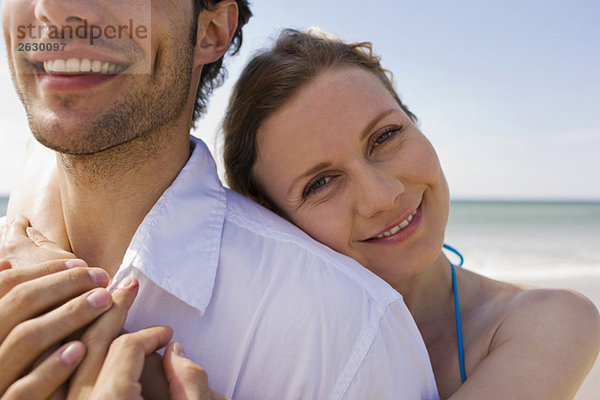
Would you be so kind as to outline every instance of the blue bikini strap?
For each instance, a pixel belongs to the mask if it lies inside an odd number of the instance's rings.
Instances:
[[[454,298],[455,313],[455,317],[457,333],[457,337],[459,358],[459,362],[461,377],[463,384],[466,380],[466,375],[464,357],[464,351],[462,331],[457,286],[455,267],[453,263],[450,262],[452,273],[453,294]],[[458,256],[460,260],[458,267],[463,266],[464,259],[462,255],[454,248],[446,244],[442,244],[444,248],[452,252]]]

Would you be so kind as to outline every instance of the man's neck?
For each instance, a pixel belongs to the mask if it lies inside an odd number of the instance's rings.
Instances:
[[[126,250],[136,230],[163,192],[170,186],[189,158],[190,152],[189,138],[185,135],[170,135],[156,141],[136,140],[92,156],[67,156],[62,154],[57,156],[57,174],[60,191],[65,230],[68,237],[72,252],[92,265],[104,267],[112,277],[121,263]]]
[[[126,250],[136,230],[158,199],[174,180],[189,158],[190,152],[189,135],[181,128],[176,135],[162,135],[161,143],[132,142],[93,156],[72,156],[58,155],[36,143],[30,144],[21,183],[12,194],[8,212],[9,216],[26,215],[33,226],[39,229],[60,246],[72,252],[92,265],[103,267],[112,277],[121,263]]]

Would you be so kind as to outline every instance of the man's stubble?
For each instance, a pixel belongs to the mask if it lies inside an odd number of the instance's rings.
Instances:
[[[27,94],[21,90],[17,90],[26,110],[31,130],[37,140],[45,146],[57,152],[64,165],[73,172],[82,167],[86,173],[99,174],[110,171],[129,170],[153,154],[158,146],[163,146],[168,139],[163,134],[167,129],[184,111],[192,75],[192,60],[193,48],[190,40],[172,41],[166,40],[161,43],[178,44],[171,47],[172,51],[170,55],[161,52],[157,54],[153,69],[156,73],[149,75],[131,75],[126,78],[131,80],[129,92],[106,112],[94,119],[79,132],[75,132],[66,139],[60,121],[46,119],[39,116]],[[68,109],[78,103],[78,98],[87,94],[58,97],[61,106]]]

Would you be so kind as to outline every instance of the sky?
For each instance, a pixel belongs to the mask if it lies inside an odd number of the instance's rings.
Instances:
[[[268,45],[282,27],[291,27],[303,29],[316,25],[349,41],[371,41],[384,66],[394,73],[396,89],[404,101],[420,120],[422,129],[437,150],[454,199],[511,199],[600,200],[600,23],[600,3],[595,0],[518,0],[493,1],[375,0],[370,1],[256,0],[252,6],[255,15],[245,29],[243,51],[228,62],[229,75],[225,85],[214,93],[207,116],[199,124],[195,134],[206,141],[217,160],[221,159],[219,144],[219,127],[231,88],[242,67],[253,52]],[[0,49],[0,195],[8,194],[17,181],[25,143],[29,135],[26,116],[12,86],[6,60],[6,50],[3,42]]]

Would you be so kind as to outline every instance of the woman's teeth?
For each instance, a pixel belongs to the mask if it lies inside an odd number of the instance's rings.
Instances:
[[[405,228],[409,225],[417,211],[416,209],[411,215],[404,220],[398,225],[387,231],[375,237],[374,239],[380,239],[388,237],[393,235],[397,233],[401,230]]]
[[[87,58],[80,59],[76,58],[71,58],[66,60],[62,59],[57,59],[44,62],[43,64],[45,72],[56,73],[96,73],[109,74],[118,73],[125,69],[123,66],[117,64],[95,60],[91,60]]]

